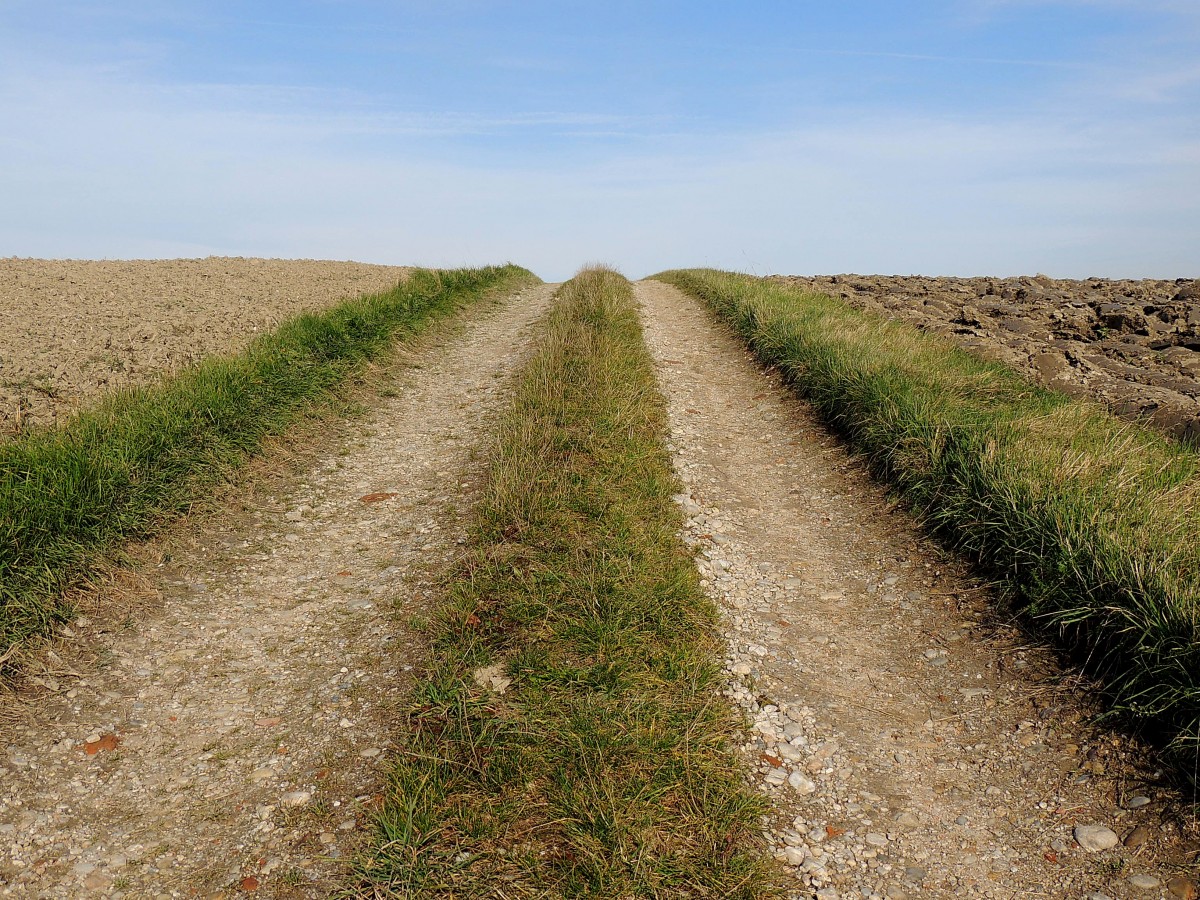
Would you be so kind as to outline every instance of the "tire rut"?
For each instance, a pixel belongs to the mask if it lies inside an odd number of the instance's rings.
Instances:
[[[457,327],[407,353],[392,396],[379,399],[364,421],[347,429],[347,440],[317,452],[315,464],[259,502],[256,509],[193,533],[186,528],[150,577],[162,599],[143,620],[102,636],[95,669],[40,678],[49,696],[0,734],[0,897],[223,897],[254,890],[256,896],[326,897],[369,832],[370,820],[385,784],[396,710],[424,653],[409,619],[427,614],[435,581],[464,535],[463,521],[481,477],[488,429],[554,287],[541,285],[495,307],[468,312]]]
[[[1091,726],[1093,705],[1072,687],[1052,658],[995,614],[996,606],[954,561],[916,531],[909,517],[890,508],[884,491],[778,380],[765,374],[742,344],[695,302],[668,285],[647,281],[637,285],[647,336],[668,403],[676,465],[688,493],[678,498],[688,514],[687,540],[696,547],[703,580],[720,607],[729,644],[727,696],[745,709],[751,728],[747,759],[774,809],[765,831],[773,851],[793,876],[793,896],[825,900],[929,898],[1195,897],[1182,869],[1185,829],[1176,799],[1135,743]],[[1102,826],[1091,834],[1127,842],[1106,850],[1083,849],[1078,826]]]

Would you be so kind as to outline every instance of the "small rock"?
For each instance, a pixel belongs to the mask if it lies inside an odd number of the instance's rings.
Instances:
[[[1127,809],[1137,809],[1145,806],[1151,803],[1150,798],[1145,796],[1135,796],[1128,801],[1126,805]]]
[[[810,794],[815,792],[817,788],[815,782],[798,772],[793,772],[788,777],[788,783],[793,789],[802,794]]]
[[[1119,843],[1119,836],[1108,827],[1096,824],[1090,825],[1079,825],[1074,828],[1074,838],[1082,848],[1090,852],[1098,852],[1110,849]]]
[[[1150,890],[1159,887],[1161,883],[1158,878],[1145,874],[1135,874],[1128,877],[1127,881],[1133,887],[1140,890]]]
[[[905,878],[916,884],[921,884],[927,876],[926,869],[919,867],[907,867],[905,870]]]
[[[1126,847],[1130,849],[1135,849],[1145,844],[1154,838],[1155,834],[1154,829],[1145,825],[1139,825],[1132,830],[1126,837],[1123,842]]]
[[[1183,876],[1173,876],[1167,883],[1167,889],[1172,896],[1184,900],[1196,900],[1200,893],[1195,884],[1189,879]]]
[[[307,804],[311,798],[311,793],[307,791],[294,791],[284,794],[281,799],[281,802],[284,806],[297,807]]]
[[[883,847],[887,846],[888,842],[886,835],[873,832],[865,834],[865,842],[869,845],[876,847]]]
[[[359,752],[359,757],[372,758],[379,756],[382,751],[378,748],[367,748]]]
[[[86,877],[83,884],[86,889],[95,891],[99,891],[107,889],[111,883],[110,879],[98,872],[93,872]]]

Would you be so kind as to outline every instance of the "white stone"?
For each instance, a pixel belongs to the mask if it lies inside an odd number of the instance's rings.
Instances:
[[[799,772],[792,772],[788,777],[788,783],[793,789],[802,794],[810,794],[816,791],[817,785],[811,780]]]
[[[1090,852],[1098,852],[1114,848],[1119,842],[1119,837],[1113,830],[1103,825],[1093,824],[1089,825],[1079,825],[1074,828],[1074,838],[1082,848]]]

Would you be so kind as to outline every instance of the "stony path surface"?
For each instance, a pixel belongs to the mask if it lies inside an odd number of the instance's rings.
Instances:
[[[390,748],[389,700],[404,699],[407,675],[422,653],[407,620],[427,612],[425,596],[434,572],[452,555],[486,452],[479,453],[509,374],[520,363],[530,325],[545,307],[552,289],[541,286],[498,308],[471,312],[462,332],[429,339],[395,380],[395,394],[349,430],[345,442],[319,452],[311,469],[256,501],[257,510],[178,540],[153,576],[162,600],[139,622],[87,636],[100,644],[93,670],[66,672],[52,664],[39,680],[47,696],[14,724],[0,724],[0,896],[28,898],[125,897],[327,896],[360,839],[383,784]]]
[[[1155,773],[1138,767],[1138,748],[1088,726],[1090,708],[1069,689],[1047,655],[1023,643],[1020,633],[991,618],[989,599],[922,537],[800,403],[754,363],[739,342],[675,289],[647,281],[637,287],[670,414],[677,465],[689,493],[678,498],[689,514],[687,539],[698,547],[704,581],[722,606],[729,645],[729,697],[744,708],[755,730],[746,752],[775,809],[766,830],[775,852],[792,873],[797,898],[1125,898],[1195,897],[1183,865],[1194,839]]]

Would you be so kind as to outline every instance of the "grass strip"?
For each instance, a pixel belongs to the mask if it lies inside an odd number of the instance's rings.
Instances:
[[[1183,772],[1190,773],[1200,750],[1200,642],[1196,631],[1200,588],[1200,457],[1150,430],[1117,420],[1100,408],[1039,387],[1007,367],[979,359],[943,339],[853,308],[835,299],[743,275],[706,270],[682,270],[654,276],[704,301],[741,334],[763,362],[779,367],[788,379],[868,461],[877,476],[892,483],[937,535],[1002,577],[1016,600],[1037,622],[1050,626],[1104,684],[1113,709],[1166,745]]]
[[[125,541],[148,535],[168,516],[187,509],[201,489],[262,448],[264,438],[281,433],[349,377],[400,339],[491,291],[512,289],[535,280],[527,270],[509,266],[445,271],[419,270],[391,291],[350,300],[322,312],[298,316],[258,339],[242,354],[209,358],[154,386],[119,391],[75,416],[61,428],[30,433],[0,445],[0,661],[30,637],[44,633],[70,613],[62,601],[62,589],[85,575],[100,556]]]
[[[495,456],[465,562],[451,582],[446,608],[433,628],[435,657],[428,678],[419,685],[379,826],[378,847],[362,863],[358,896],[429,898],[760,898],[777,896],[774,870],[757,841],[763,801],[747,785],[731,749],[739,725],[720,696],[716,610],[700,589],[693,559],[678,537],[682,519],[671,495],[679,490],[664,444],[665,414],[627,280],[610,270],[590,268],[563,287],[546,321],[540,347],[519,378],[514,401],[499,426]]]

